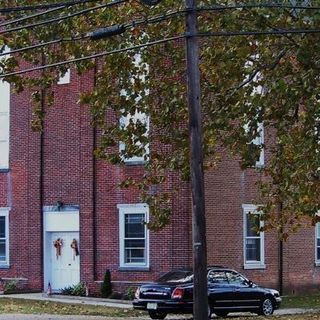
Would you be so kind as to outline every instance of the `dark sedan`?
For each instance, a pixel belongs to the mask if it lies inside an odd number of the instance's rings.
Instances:
[[[210,267],[208,270],[208,313],[209,319],[214,312],[217,316],[224,317],[231,312],[251,312],[266,316],[273,314],[274,310],[280,307],[281,299],[278,291],[258,286],[239,273],[231,269],[220,267]],[[159,278],[157,282],[143,285],[137,289],[133,303],[133,308],[147,311],[152,319],[164,319],[168,313],[193,313],[193,274],[191,270],[187,269],[181,269],[172,271]]]

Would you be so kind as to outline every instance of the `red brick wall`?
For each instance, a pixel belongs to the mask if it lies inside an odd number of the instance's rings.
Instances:
[[[173,222],[159,233],[150,232],[150,271],[119,271],[119,220],[117,204],[140,203],[138,190],[121,190],[116,186],[126,176],[140,177],[144,173],[142,166],[114,166],[98,160],[94,177],[93,145],[94,133],[90,125],[90,113],[86,106],[77,105],[78,94],[93,87],[92,73],[81,77],[72,72],[71,77],[71,84],[55,86],[55,106],[46,109],[46,117],[44,125],[43,166],[43,179],[44,185],[43,206],[53,206],[60,200],[66,205],[80,205],[81,279],[89,284],[91,290],[97,290],[98,286],[95,281],[102,280],[106,269],[110,269],[114,281],[147,281],[155,279],[158,275],[173,268],[192,265],[191,236],[191,201],[189,184],[181,181],[175,173],[168,173],[169,179],[163,189],[170,190],[176,187],[179,191],[172,200]],[[30,92],[26,91],[12,97],[10,155],[10,173],[0,173],[0,206],[11,206],[10,219],[10,268],[0,270],[0,276],[29,278],[29,288],[42,289],[42,213],[40,201],[41,147],[40,133],[31,132],[30,123],[31,115]],[[279,241],[274,233],[265,233],[265,258],[266,270],[244,270],[243,245],[243,217],[242,204],[251,204],[257,201],[258,195],[255,183],[260,175],[254,170],[241,171],[237,162],[226,153],[216,171],[208,171],[205,176],[208,250],[208,265],[223,265],[237,269],[253,280],[265,285],[278,287],[278,251]],[[284,286],[287,292],[297,292],[303,290],[317,288],[320,279],[319,268],[314,266],[314,229],[310,227],[293,236],[284,244]],[[93,178],[96,182],[96,220],[93,215],[94,204]],[[94,263],[94,253],[96,257],[96,267]]]

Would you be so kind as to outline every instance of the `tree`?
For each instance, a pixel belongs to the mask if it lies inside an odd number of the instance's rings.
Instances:
[[[284,239],[299,226],[300,220],[310,216],[314,224],[319,220],[316,213],[320,208],[320,109],[318,92],[319,86],[319,33],[306,30],[319,30],[319,12],[304,1],[297,2],[294,9],[292,1],[283,1],[265,5],[259,0],[257,6],[250,5],[245,1],[199,1],[199,27],[201,34],[201,63],[203,120],[205,167],[214,168],[219,159],[221,150],[237,155],[243,169],[253,166],[262,148],[269,151],[270,157],[265,167],[261,168],[262,176],[260,186],[263,208],[264,230],[275,226]],[[42,46],[13,56],[2,64],[3,73],[9,73],[17,69],[22,59],[33,65],[45,64],[79,58],[107,50],[112,51],[121,48],[138,46],[142,43],[153,43],[161,39],[161,43],[107,55],[103,57],[76,62],[75,67],[81,73],[96,67],[96,85],[93,91],[82,94],[80,101],[90,106],[94,125],[100,128],[102,133],[97,155],[114,164],[122,163],[124,159],[133,156],[146,156],[146,173],[140,180],[128,179],[122,183],[122,187],[136,186],[140,189],[143,200],[149,203],[152,219],[149,227],[156,229],[164,227],[170,220],[170,209],[169,200],[174,195],[163,188],[170,170],[178,171],[183,179],[188,180],[190,175],[185,72],[185,54],[183,40],[163,40],[184,34],[184,7],[182,1],[165,0],[153,7],[143,6],[140,1],[124,1],[50,24],[50,28],[41,26],[0,34],[3,43],[12,48],[20,48],[37,43],[50,41],[58,36],[66,40],[52,46]],[[52,103],[50,88],[67,69],[68,65],[61,65],[56,68],[44,69],[40,78],[12,75],[5,78],[19,90],[26,86],[32,88],[35,118],[33,124],[35,129],[41,130],[41,120],[44,115],[39,103],[41,94],[46,90],[48,103]],[[86,39],[71,41],[70,37],[81,37],[98,28],[121,24],[124,33],[96,41],[90,41]],[[63,8],[42,16],[30,18],[29,23],[49,19],[57,19],[93,6],[89,2]],[[105,123],[105,113],[111,113],[117,118],[126,117],[133,118],[137,112],[149,115],[152,125],[148,134],[146,121],[129,121],[127,126],[119,126],[119,122]],[[273,143],[262,145],[252,143],[259,135],[261,123],[272,138]],[[3,6],[22,5],[39,4],[39,1],[3,1]],[[22,17],[21,11],[3,14],[2,21]],[[124,142],[125,147],[119,155],[118,141]],[[152,185],[158,185],[157,193],[149,191]],[[141,60],[138,65],[133,62],[137,53]],[[147,144],[151,144],[150,153],[145,153]],[[282,30],[287,30],[297,30],[296,35]],[[21,25],[20,21],[9,26]]]

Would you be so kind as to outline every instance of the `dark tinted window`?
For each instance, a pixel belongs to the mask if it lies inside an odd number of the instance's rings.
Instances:
[[[208,274],[208,281],[211,283],[228,284],[228,280],[225,271],[216,271],[210,270]]]
[[[177,271],[172,271],[165,274],[158,279],[158,282],[177,282],[181,283],[190,282],[193,280],[193,275],[192,271],[186,270],[175,270]]]
[[[239,285],[245,285],[247,283],[245,278],[240,274],[235,272],[227,272],[227,276],[230,284]]]

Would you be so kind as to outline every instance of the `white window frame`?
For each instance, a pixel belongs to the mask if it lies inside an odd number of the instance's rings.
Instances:
[[[60,77],[57,83],[59,85],[69,84],[71,81],[71,72],[70,68],[68,68],[65,74],[60,76]]]
[[[130,120],[131,118],[135,124],[137,120],[144,120],[147,129],[145,134],[148,138],[150,126],[150,116],[136,108],[135,114],[133,115],[128,114],[121,117],[119,123],[120,128],[124,129]],[[147,144],[144,149],[145,149],[144,155],[140,156],[134,156],[130,158],[123,158],[124,163],[129,164],[142,164],[148,161],[150,152],[149,148],[149,144]],[[149,65],[141,60],[141,53],[135,53],[132,63],[137,68],[142,68],[145,70],[145,74],[140,75],[139,77],[144,83],[146,77],[149,73]],[[120,141],[119,144],[119,151],[120,153],[125,150],[126,146],[124,142]],[[128,94],[126,89],[122,89],[120,92],[120,96],[128,98]],[[137,107],[141,99],[141,96],[138,96],[135,100]],[[149,89],[145,89],[145,95],[149,95]],[[130,81],[133,86],[135,81],[132,77]],[[139,145],[139,142],[136,144]]]
[[[263,123],[258,123],[259,136],[255,138],[252,142],[254,144],[260,146],[264,144],[264,127]],[[264,148],[261,148],[260,153],[259,159],[256,162],[255,167],[262,167],[265,165],[264,156]]]
[[[8,95],[8,101],[5,101],[5,106],[1,105],[0,108],[0,117],[4,120],[7,125],[7,130],[3,134],[0,134],[0,151],[4,158],[4,162],[0,162],[0,170],[2,169],[4,170],[9,169],[9,155],[10,133],[10,84],[0,79],[0,92],[2,91],[6,91]],[[6,55],[0,58],[0,60],[4,60],[8,58],[9,56],[10,48],[6,47],[4,52],[8,52],[8,55]],[[4,102],[0,102],[0,103],[0,104]]]
[[[146,225],[145,226],[145,261],[142,263],[125,263],[125,236],[124,238],[125,232],[125,215],[130,214],[145,214],[145,222],[149,222],[149,208],[147,204],[143,203],[139,203],[137,204],[121,204],[117,205],[119,212],[119,250],[120,268],[132,268],[136,269],[145,268],[149,268],[149,231]]]
[[[315,266],[320,266],[320,256],[318,259],[317,252],[317,248],[320,247],[320,246],[317,245],[317,240],[320,239],[320,232],[317,231],[320,231],[320,230],[318,230],[320,226],[320,222],[318,222],[317,224],[316,222],[315,229]],[[319,211],[315,214],[318,216],[320,216],[320,211]]]
[[[265,253],[264,236],[264,232],[260,232],[259,234],[260,242],[260,261],[253,260],[246,260],[246,239],[252,238],[247,236],[247,215],[250,214],[255,214],[260,215],[261,213],[257,211],[257,206],[252,204],[244,204],[242,205],[243,213],[243,249],[244,265],[244,269],[264,269],[266,268],[265,263]],[[264,226],[262,221],[260,221],[260,222],[260,227]]]
[[[133,116],[129,115],[120,117],[120,128],[126,129],[125,128],[130,120],[131,118],[135,124],[138,120],[141,121],[145,120],[146,130],[147,128],[146,135],[147,137],[149,133],[149,126],[150,118],[147,114],[136,111],[136,114]],[[144,163],[148,160],[149,152],[149,144],[144,147],[144,155],[140,156],[135,156],[128,158],[123,158],[123,161],[127,164],[139,164]],[[119,151],[120,153],[125,150],[126,146],[124,142],[120,141],[119,144]],[[138,145],[139,147],[139,143],[138,141]]]
[[[4,216],[5,218],[5,238],[0,238],[1,240],[5,240],[5,243],[6,257],[5,261],[0,261],[0,268],[7,267],[9,267],[9,258],[10,254],[9,249],[9,214],[10,208],[0,208],[0,216]]]
[[[253,143],[255,145],[259,146],[264,144],[264,127],[263,123],[258,123],[258,128],[259,136],[258,136],[250,142]],[[265,163],[264,148],[261,148],[260,151],[259,159],[256,162],[254,166],[254,167],[259,168],[260,168],[264,167]],[[249,129],[249,127],[247,123],[244,127],[244,130],[247,132]]]

